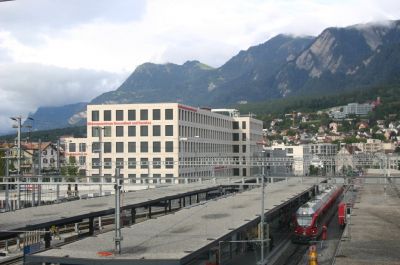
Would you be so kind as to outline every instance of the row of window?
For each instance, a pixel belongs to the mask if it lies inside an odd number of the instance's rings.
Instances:
[[[180,109],[179,110],[179,120],[195,123],[207,125],[217,127],[232,128],[232,121],[230,121],[226,119],[221,118],[203,114],[197,112]]]
[[[166,169],[174,169],[174,161],[172,157],[168,157],[163,161],[159,158],[154,157],[150,162],[148,158],[140,158],[140,162],[135,158],[130,158],[126,161],[124,161],[124,158],[116,158],[115,162],[115,166],[122,169],[126,167],[129,169],[137,169],[135,168],[148,169],[150,165],[154,169],[161,169],[162,167]],[[113,164],[111,158],[103,158],[103,169],[111,169]],[[99,169],[101,167],[99,158],[92,158],[92,169]]]
[[[182,137],[189,137],[193,138],[198,136],[199,137],[205,139],[211,139],[220,140],[231,141],[232,139],[232,134],[231,132],[227,132],[208,129],[189,126],[179,126],[179,135]]]
[[[139,127],[139,135],[143,137],[149,136],[149,127],[152,128],[152,136],[161,136],[161,125],[155,125],[151,126],[145,125],[141,125],[143,126],[115,126],[115,136],[118,137],[122,137],[126,136],[130,137],[134,137],[137,135],[137,131],[136,133],[137,128],[135,127]],[[110,126],[106,126],[102,127],[92,127],[92,137],[99,137],[100,135],[100,131],[103,130],[103,137],[111,137],[112,135],[112,127]],[[174,136],[174,134],[173,129],[174,131],[173,125],[165,125],[164,128],[164,136]]]
[[[116,110],[113,112],[112,110],[103,110],[102,121],[122,121],[126,120],[130,121],[134,121],[138,118],[136,116],[136,112],[135,108],[130,110]],[[141,120],[161,120],[161,109],[153,109],[151,112],[152,116],[150,119],[148,109],[142,109],[138,111]],[[164,109],[164,120],[173,120],[173,109]],[[92,121],[100,121],[100,110],[92,110],[91,115]],[[113,115],[114,112],[114,116]]]
[[[76,143],[69,143],[68,148],[69,152],[76,152]],[[84,143],[79,143],[79,152],[86,152],[86,144]]]
[[[139,142],[114,142],[115,153],[122,153],[126,152],[129,153],[133,153],[137,152],[137,148],[136,143],[138,143],[138,148],[141,153],[147,153],[150,149],[154,153],[158,153],[162,150],[166,152],[174,152],[174,141],[164,141],[166,142],[156,141],[150,142],[151,146],[149,146],[149,142],[145,141]],[[103,148],[102,153],[113,153],[112,147],[113,143],[111,142],[103,142]],[[97,153],[101,151],[100,147],[100,142],[92,142],[92,153]]]
[[[46,164],[50,162],[51,163],[55,163],[55,159],[54,158],[50,158],[49,161],[47,158],[43,158],[42,162],[44,163],[42,164]]]
[[[181,141],[180,144],[179,150],[180,152],[199,153],[232,153],[232,145],[230,144],[205,143],[201,143],[193,141]]]

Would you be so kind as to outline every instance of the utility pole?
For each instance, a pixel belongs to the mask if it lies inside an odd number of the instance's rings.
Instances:
[[[99,135],[99,173],[100,181],[99,192],[101,197],[103,195],[102,184],[104,182],[103,175],[103,139],[103,133],[104,127],[97,127]]]
[[[261,184],[262,188],[261,199],[261,207],[260,224],[261,222],[260,231],[261,251],[261,256],[259,264],[262,265],[264,265],[264,245],[265,241],[264,234],[264,221],[265,223],[264,217],[265,201],[264,203],[265,193],[265,183],[264,179],[265,169],[265,162],[263,161],[262,164],[262,177]],[[265,159],[263,156],[263,159],[264,161]]]
[[[57,170],[61,176],[60,165],[60,141],[58,138],[57,143]]]
[[[13,128],[17,128],[17,147],[18,145],[17,154],[17,173],[18,177],[20,176],[21,172],[20,173],[21,169],[21,126],[22,128],[21,121],[22,117],[20,116],[15,117],[9,118],[17,122],[17,124],[13,126]]]
[[[5,174],[7,185],[6,183],[5,199],[6,207],[6,211],[8,211],[10,210],[9,195],[9,186],[8,182],[10,181],[9,176],[9,150],[7,150],[6,153],[6,170]]]
[[[20,209],[21,205],[21,197],[20,188],[21,168],[21,122],[22,117],[20,116],[16,116],[18,117],[12,117],[10,118],[18,123],[12,127],[17,128],[17,147],[18,145],[17,154],[17,177],[16,175],[17,181],[17,209]]]
[[[121,206],[120,203],[121,188],[123,181],[120,175],[120,168],[116,168],[115,171],[115,239],[114,237],[115,245],[115,253],[117,254],[121,254],[121,242],[123,238],[121,234],[121,228],[120,209]]]

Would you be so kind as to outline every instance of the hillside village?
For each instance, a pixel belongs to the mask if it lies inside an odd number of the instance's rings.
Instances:
[[[396,114],[389,115],[384,119],[374,119],[374,109],[382,103],[379,97],[375,101],[360,104],[358,103],[351,103],[347,105],[335,107],[313,113],[304,113],[298,112],[288,113],[279,117],[275,117],[265,122],[264,135],[266,145],[271,146],[283,143],[286,145],[295,145],[325,143],[335,144],[343,146],[344,144],[356,147],[351,151],[358,152],[380,152],[391,153],[399,151],[397,148],[400,142],[400,122]]]

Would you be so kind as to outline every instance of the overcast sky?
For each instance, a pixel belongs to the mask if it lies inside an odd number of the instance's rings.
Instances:
[[[211,66],[217,67],[241,50],[263,42],[280,33],[299,35],[317,35],[326,27],[337,26],[341,27],[361,23],[400,19],[400,0],[241,0],[29,0],[18,0],[4,3],[0,1],[0,98],[0,133],[11,128],[10,116],[21,115],[26,117],[29,112],[33,112],[40,106],[56,106],[90,100],[103,92],[116,89],[121,82],[139,65],[145,62],[163,63],[170,62],[181,64],[188,60],[196,59]]]

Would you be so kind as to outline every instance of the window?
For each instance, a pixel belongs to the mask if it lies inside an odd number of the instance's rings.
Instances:
[[[104,110],[103,114],[104,116],[104,121],[111,121],[111,110]]]
[[[104,151],[103,149],[104,153],[111,153],[112,151],[111,142],[104,142],[103,145]]]
[[[288,148],[287,151],[288,154],[293,154],[293,148]]]
[[[167,157],[165,161],[165,168],[169,168],[170,169],[174,167],[174,163],[173,158],[169,157]]]
[[[112,165],[111,158],[104,158],[104,169],[111,169],[112,167]]]
[[[92,169],[98,169],[100,165],[99,158],[92,158]]]
[[[233,153],[239,153],[239,145],[233,145]]]
[[[165,120],[173,120],[173,109],[165,109]]]
[[[161,136],[161,129],[160,125],[153,125],[153,136]]]
[[[148,126],[140,126],[140,136],[148,136]]]
[[[140,120],[148,120],[148,110],[140,110]]]
[[[233,138],[233,141],[239,141],[239,133],[234,133],[232,134]]]
[[[84,156],[79,156],[79,165],[83,166],[84,165],[86,164],[86,157]]]
[[[124,151],[124,143],[122,142],[116,142],[116,153],[123,153]]]
[[[233,171],[233,176],[239,176],[240,173],[239,168],[234,168]]]
[[[100,133],[99,135],[100,129],[100,127],[92,127],[92,137],[99,137]]]
[[[69,152],[76,152],[76,144],[74,143],[69,143]]]
[[[153,115],[152,119],[155,120],[160,120],[161,118],[160,109],[153,109]]]
[[[173,175],[174,174],[166,174],[165,176],[167,184],[168,183],[172,183]]]
[[[47,164],[48,163],[48,159],[47,158],[43,158],[43,164]]]
[[[247,140],[246,133],[242,133],[242,141],[246,141]]]
[[[92,112],[92,121],[99,121],[99,111],[97,110],[93,111]]]
[[[247,176],[247,170],[248,169],[244,168],[242,170],[242,176]]]
[[[246,145],[242,145],[242,153],[246,153],[246,152],[247,148],[246,150]]]
[[[123,115],[123,110],[116,110],[116,120],[119,121],[123,121],[124,120]]]
[[[148,150],[148,142],[140,142],[140,150],[142,153],[146,152],[147,154]]]
[[[161,158],[153,158],[153,168],[156,169],[160,169],[161,167]]]
[[[148,158],[141,158],[140,165],[141,169],[147,169],[148,167]]]
[[[86,144],[84,143],[79,143],[79,152],[86,152]]]
[[[297,217],[297,221],[300,226],[306,227],[310,225],[312,221],[312,215],[301,215],[297,214],[296,217]]]
[[[235,121],[231,124],[233,125],[233,129],[239,129],[239,122]]]
[[[246,129],[246,122],[244,121],[242,121],[242,129]]]
[[[104,129],[104,137],[111,137],[111,126],[105,126]]]
[[[123,131],[124,127],[122,126],[116,126],[116,137],[123,137]]]
[[[153,144],[153,152],[161,152],[161,142],[159,141],[154,141]]]
[[[122,158],[116,158],[116,168],[120,168],[120,169],[124,168],[124,159]]]
[[[128,110],[128,119],[129,121],[136,120],[136,110]]]
[[[136,158],[128,158],[128,168],[131,169],[136,169]]]
[[[136,151],[136,142],[128,142],[128,153],[135,153]]]
[[[129,182],[132,183],[136,183],[136,174],[128,174]]]
[[[166,125],[165,128],[165,136],[173,136],[173,125]]]
[[[92,153],[96,153],[100,152],[100,143],[98,142],[93,142],[92,145]]]
[[[136,126],[128,126],[128,136],[132,137],[136,136]]]
[[[165,152],[173,152],[173,141],[166,141],[165,144]]]

